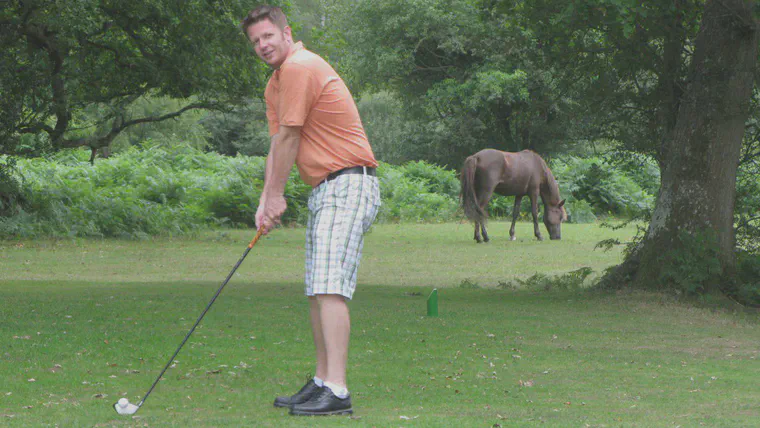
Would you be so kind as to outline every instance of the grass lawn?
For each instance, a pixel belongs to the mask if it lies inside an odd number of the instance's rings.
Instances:
[[[138,403],[253,236],[251,231],[212,232],[196,237],[144,241],[88,240],[3,241],[0,248],[0,426],[375,426],[379,427],[606,426],[755,426],[760,418],[760,324],[758,316],[697,308],[657,294],[504,290],[496,287],[500,281],[541,272],[556,275],[587,266],[598,272],[621,261],[620,247],[608,252],[592,250],[597,241],[608,238],[631,239],[633,227],[615,231],[592,225],[563,225],[563,240],[536,242],[532,237],[532,224],[519,223],[517,242],[508,241],[508,223],[491,223],[491,244],[474,244],[471,225],[379,225],[367,237],[359,288],[350,305],[353,325],[348,377],[356,414],[352,417],[295,418],[270,404],[276,395],[295,392],[313,370],[313,353],[301,280],[303,272],[303,229],[281,229],[259,242],[136,416],[117,416],[111,405],[122,396]],[[433,286],[440,289],[440,317],[425,317],[425,298]],[[482,289],[459,288],[464,280]]]

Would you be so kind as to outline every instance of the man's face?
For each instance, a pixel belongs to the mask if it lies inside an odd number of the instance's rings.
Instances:
[[[246,31],[249,39],[252,44],[257,55],[266,63],[274,69],[278,69],[288,56],[292,43],[292,39],[290,27],[285,26],[284,30],[280,30],[276,25],[267,19],[265,19],[247,27]]]

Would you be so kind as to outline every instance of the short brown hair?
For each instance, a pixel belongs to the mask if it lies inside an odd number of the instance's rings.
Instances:
[[[275,7],[267,5],[260,5],[249,12],[245,18],[241,22],[241,28],[244,33],[247,33],[247,28],[252,25],[263,20],[268,20],[277,26],[280,30],[284,30],[288,24],[286,16],[280,7]]]

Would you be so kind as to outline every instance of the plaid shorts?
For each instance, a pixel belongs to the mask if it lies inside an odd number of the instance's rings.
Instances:
[[[377,177],[361,174],[343,174],[314,188],[308,201],[309,215],[306,234],[305,280],[307,297],[317,294],[339,294],[350,300],[356,287],[358,266],[361,258],[364,234],[368,231],[378,212],[380,201],[379,183]]]

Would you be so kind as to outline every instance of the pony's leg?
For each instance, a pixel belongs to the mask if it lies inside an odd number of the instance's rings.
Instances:
[[[487,209],[488,204],[492,196],[494,191],[495,185],[489,187],[491,188],[482,189],[481,187],[481,192],[478,196],[478,203],[481,209],[485,212]],[[489,242],[489,238],[486,231],[485,219],[480,225],[484,240],[484,242]]]
[[[514,205],[512,215],[513,216],[510,231],[510,240],[512,241],[516,240],[515,235],[515,226],[516,220],[519,215],[521,204],[522,196],[515,196]]]
[[[538,205],[537,207],[538,195],[536,194],[530,193],[529,196],[531,203],[532,214],[534,226],[534,234],[539,241],[542,241],[543,239],[542,235],[541,235],[538,223]]]
[[[477,243],[481,243],[480,230],[480,224],[479,222],[475,222],[474,225],[474,239]]]
[[[485,223],[481,223],[481,227],[483,238],[486,243],[490,240],[487,233]]]

